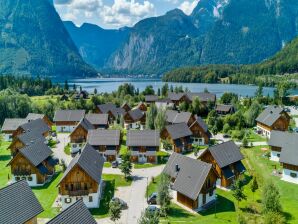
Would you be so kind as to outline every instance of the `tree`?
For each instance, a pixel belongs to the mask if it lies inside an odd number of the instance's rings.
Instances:
[[[275,212],[269,212],[265,214],[264,219],[264,224],[282,224],[286,223],[286,221],[284,217],[283,217],[281,213]]]
[[[161,95],[161,91],[159,87],[158,89],[157,94],[159,97]]]
[[[68,91],[69,89],[68,81],[66,79],[64,85],[64,90]]]
[[[245,114],[245,117],[247,125],[251,127],[255,125],[255,120],[260,113],[262,109],[261,105],[256,101],[254,101],[251,105],[250,107]]]
[[[154,95],[155,92],[152,85],[148,85],[150,86],[146,86],[144,92],[143,90],[143,95]]]
[[[132,164],[130,160],[130,155],[131,154],[127,153],[122,156],[122,163],[120,165],[120,169],[121,171],[124,175],[126,180],[128,180],[130,178],[132,169]]]
[[[179,109],[181,111],[188,111],[189,107],[189,103],[185,101],[184,100],[181,104],[180,102]]]
[[[165,174],[161,174],[160,183],[159,181],[158,190],[157,194],[158,192],[157,200],[159,204],[161,207],[160,213],[164,216],[166,216],[169,209],[171,198],[169,189],[170,183],[170,178],[169,176]]]
[[[201,110],[201,103],[199,97],[195,97],[192,103],[192,106],[193,114],[199,115]]]
[[[237,200],[238,204],[239,207],[239,202],[243,200],[247,200],[245,199],[247,198],[243,191],[243,185],[241,181],[240,180],[236,180],[232,186],[232,193],[233,197]]]
[[[264,213],[273,212],[281,212],[282,210],[281,204],[280,201],[280,194],[278,189],[275,184],[271,181],[268,181],[263,188],[262,201],[263,207],[263,211]]]
[[[120,117],[119,124],[123,129],[124,126],[124,117],[122,114]]]
[[[221,103],[226,104],[230,104],[234,101],[238,101],[238,95],[234,93],[229,92],[225,92],[221,97],[220,99]]]
[[[158,111],[157,110],[157,106],[156,108],[155,104],[151,104],[147,112],[146,113],[146,129],[154,129],[155,127],[155,119]]]
[[[263,83],[260,83],[258,86],[258,87],[255,94],[256,97],[259,98],[263,96]]]
[[[159,222],[159,216],[158,212],[153,212],[155,213],[148,211],[144,211],[146,212],[142,212],[141,216],[138,221],[138,224],[158,224]]]
[[[254,199],[254,194],[257,189],[258,191],[259,186],[258,188],[258,183],[256,177],[253,177],[253,180],[250,186],[250,188],[253,194],[253,201]]]
[[[159,109],[156,116],[155,123],[155,129],[162,131],[164,128],[166,124],[166,111],[162,109]]]
[[[242,140],[242,146],[245,148],[247,148],[249,143],[248,144],[248,140],[245,135]]]
[[[94,88],[94,95],[96,95],[98,93],[97,88]]]
[[[121,218],[121,203],[120,205],[119,201],[115,200],[109,203],[109,208],[110,220],[114,222],[115,222]]]
[[[169,87],[167,83],[166,83],[162,86],[161,93],[163,97],[167,97],[169,89]]]

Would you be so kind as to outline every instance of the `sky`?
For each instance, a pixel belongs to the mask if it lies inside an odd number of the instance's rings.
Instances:
[[[171,10],[177,8],[183,10],[186,14],[190,14],[195,6],[196,6],[199,0],[54,0],[54,5],[62,20],[73,21],[78,27],[84,23],[89,23],[96,24],[104,28],[111,29],[127,26],[132,26],[142,19],[154,16],[162,15]]]

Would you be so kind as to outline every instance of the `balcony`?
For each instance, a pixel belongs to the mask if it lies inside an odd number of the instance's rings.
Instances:
[[[71,143],[76,144],[86,143],[85,142],[87,141],[83,138],[78,138],[80,139],[73,139],[72,138]]]
[[[14,176],[30,176],[31,175],[31,171],[29,170],[15,170],[12,172]]]
[[[70,191],[69,189],[68,194],[70,196],[81,196],[88,195],[89,194],[89,190],[76,190]]]

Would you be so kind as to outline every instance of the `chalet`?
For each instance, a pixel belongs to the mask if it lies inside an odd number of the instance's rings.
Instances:
[[[102,114],[88,113],[90,114],[86,114],[85,117],[94,127],[96,129],[107,129],[109,126],[108,118],[108,114]]]
[[[22,124],[14,131],[13,136],[14,137],[15,137],[21,134],[31,132],[42,134],[45,137],[49,137],[50,130],[51,130],[50,128],[44,120],[39,118],[39,119],[34,120],[26,122],[27,123]]]
[[[31,113],[29,113],[26,118],[29,122],[34,120],[41,119],[50,127],[52,127],[53,124],[47,116],[43,114]]]
[[[55,122],[57,132],[72,132],[85,115],[85,111],[83,110],[59,110],[55,112],[54,119],[54,124]]]
[[[151,106],[149,105],[154,103],[158,100],[158,96],[156,95],[145,95],[145,101],[148,107],[149,106]]]
[[[59,188],[59,196],[61,204],[62,210],[66,209],[73,204],[78,200],[82,199],[85,204],[88,208],[98,208],[100,203],[102,188],[102,172],[104,163],[104,159],[93,147],[88,144],[86,144],[81,153],[78,153],[72,160],[63,175],[63,176],[58,184]]]
[[[131,107],[127,104],[129,103],[124,102],[126,103],[122,103],[124,104],[120,107],[122,108],[127,112],[131,110]]]
[[[48,222],[46,223],[49,224],[97,224],[96,220],[94,218],[84,203],[83,200],[80,199],[64,210],[59,214]]]
[[[13,139],[13,133],[16,131],[19,126],[27,122],[27,120],[26,119],[14,118],[6,118],[4,122],[1,130],[4,135],[4,140],[7,141],[12,141]]]
[[[109,122],[110,124],[120,119],[120,117],[125,115],[126,112],[125,109],[117,107],[116,105],[111,103],[106,103],[108,104],[102,104],[97,106],[95,110],[96,113],[101,114],[108,114],[109,116]]]
[[[68,101],[69,99],[69,97],[67,95],[63,94],[60,99],[60,101]]]
[[[37,216],[44,211],[41,205],[29,186],[26,181],[22,180],[0,189],[0,223],[5,224],[37,224]]]
[[[146,103],[142,102],[139,102],[137,106],[136,105],[135,109],[138,109],[144,112],[148,111],[147,110],[147,106]]]
[[[93,125],[85,118],[83,118],[73,131],[71,133],[69,137],[70,137],[70,141],[71,151],[72,154],[77,153],[83,146],[87,141],[88,131],[91,130],[95,129]]]
[[[206,162],[212,164],[215,171],[216,171],[218,178],[217,185],[226,188],[230,187],[233,183],[235,179],[236,179],[246,170],[244,166],[241,161],[244,158],[239,149],[237,145],[233,141],[229,141],[210,147],[201,154],[199,158],[201,161]]]
[[[41,141],[45,143],[46,145],[47,141],[46,138],[40,133],[38,132],[33,131],[29,132],[23,133],[15,137],[11,143],[8,148],[9,148],[13,157],[18,153],[20,149],[26,146],[28,146],[35,143],[37,141]]]
[[[91,145],[96,150],[108,161],[112,161],[116,160],[120,147],[120,143],[121,135],[120,130],[104,130],[99,129],[95,130],[91,130],[88,132],[87,143]]]
[[[282,180],[298,184],[298,147],[297,149],[298,141],[298,135],[297,133],[293,133],[278,131],[272,131],[270,137],[268,144],[270,147],[271,151],[271,155],[270,159],[274,161],[278,161],[282,164],[283,168]]]
[[[172,183],[170,188],[174,191],[174,195],[175,200],[187,207],[196,211],[199,211],[206,206],[211,203],[216,199],[215,195],[217,175],[212,168],[212,165],[207,163],[190,158],[186,156],[175,153],[173,153],[170,157],[163,171],[166,174],[170,176]]]
[[[163,140],[167,140],[172,146],[173,151],[178,153],[182,153],[182,152],[191,150],[192,148],[192,140],[191,142],[192,133],[186,123],[178,123],[180,124],[167,125],[161,133],[161,137]]]
[[[189,127],[192,133],[192,138],[193,144],[198,145],[205,145],[209,144],[210,139],[212,135],[208,129],[208,126],[201,117],[197,116],[195,116],[195,120]]]
[[[172,101],[175,106],[179,106],[180,103],[185,102],[189,102],[189,98],[187,97],[185,93],[169,93],[168,96],[168,98]]]
[[[156,163],[157,161],[157,152],[159,151],[160,141],[160,134],[158,130],[129,130],[127,133],[127,139],[126,144],[131,153],[131,159],[133,162],[146,163]]]
[[[206,105],[207,105],[208,101],[209,102],[213,105],[215,105],[216,101],[216,95],[212,93],[206,92],[192,93],[194,92],[190,92],[186,93],[187,98],[188,98],[190,103],[197,97],[199,98],[200,102]]]
[[[15,157],[10,161],[8,165],[10,165],[11,169],[12,177],[12,183],[21,180],[26,180],[30,186],[41,186],[48,182],[55,173],[55,165],[59,162],[51,156],[53,152],[51,150],[48,146],[41,141],[38,141],[34,143],[19,150]]]
[[[87,91],[83,90],[73,95],[73,98],[77,100],[80,99],[88,99],[89,94],[88,93]]]
[[[257,118],[256,120],[257,124],[257,129],[259,133],[268,137],[270,137],[271,130],[287,131],[289,126],[290,120],[290,116],[281,108],[277,106],[268,106]]]
[[[129,128],[135,129],[139,129],[137,128],[143,129],[146,122],[146,113],[141,110],[137,108],[127,112],[124,116],[124,127],[127,129],[131,129]]]
[[[167,109],[174,108],[174,104],[169,98],[166,98],[162,99],[158,99],[155,103],[155,104],[158,110],[159,109],[165,109],[163,110]]]
[[[220,104],[216,105],[216,106],[215,110],[218,115],[224,115],[231,114],[235,113],[235,109],[233,105],[227,105]]]
[[[189,112],[181,112],[173,110],[167,110],[166,113],[166,120],[168,124],[172,124],[185,123],[189,126],[195,121],[195,117]]]

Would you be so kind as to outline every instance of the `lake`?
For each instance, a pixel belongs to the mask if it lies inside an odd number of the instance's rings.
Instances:
[[[116,90],[121,84],[126,83],[130,83],[132,84],[141,91],[143,91],[147,85],[152,85],[155,90],[162,87],[165,83],[160,80],[156,79],[141,79],[133,78],[135,79],[123,78],[92,78],[88,79],[79,79],[69,80],[69,86],[73,85],[74,83],[78,86],[82,86],[83,89],[89,92],[93,93],[94,89],[97,89],[98,93],[104,92],[110,93]],[[192,92],[202,92],[206,87],[210,93],[211,92],[215,94],[219,97],[225,92],[233,92],[241,96],[254,96],[257,86],[246,85],[228,84],[217,84],[195,83],[176,83],[168,82],[169,86],[171,85],[176,86],[183,86],[183,88],[188,88]],[[273,94],[274,88],[270,87],[264,87],[263,94],[272,96]]]

